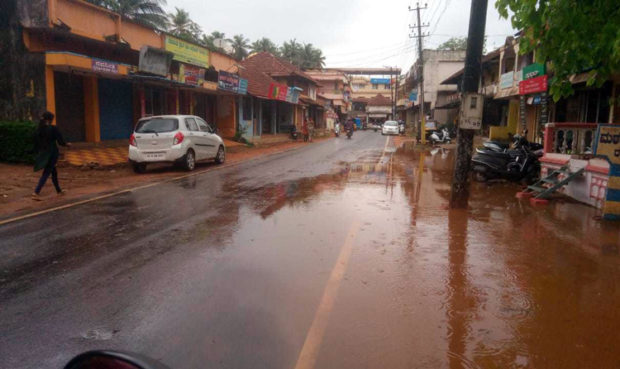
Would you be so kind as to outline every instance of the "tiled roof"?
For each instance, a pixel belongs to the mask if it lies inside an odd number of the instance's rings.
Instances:
[[[253,55],[241,62],[241,65],[245,67],[254,67],[255,69],[265,73],[270,76],[288,76],[297,75],[317,85],[319,83],[299,68],[290,63],[267,52],[261,52]]]
[[[373,97],[368,100],[368,105],[373,106],[391,106],[392,104],[391,98],[385,96],[380,94],[377,94],[377,95]]]
[[[250,65],[246,65],[242,68],[239,68],[239,73],[240,77],[248,80],[248,93],[254,96],[264,98],[271,98],[268,96],[269,92],[269,88],[271,84],[277,84],[278,82],[273,79],[269,76],[254,66]]]

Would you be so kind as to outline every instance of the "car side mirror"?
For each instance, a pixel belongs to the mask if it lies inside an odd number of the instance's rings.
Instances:
[[[131,353],[115,351],[91,351],[83,353],[73,358],[63,369],[171,369],[166,366],[152,359],[142,355]]]

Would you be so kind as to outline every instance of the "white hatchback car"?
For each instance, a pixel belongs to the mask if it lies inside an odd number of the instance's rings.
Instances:
[[[384,122],[382,129],[382,135],[391,134],[398,135],[399,133],[399,126],[398,122],[394,121],[389,121],[389,120]]]
[[[190,171],[194,169],[197,161],[212,160],[219,164],[225,162],[226,149],[223,141],[207,123],[199,117],[188,115],[162,115],[143,118],[138,121],[134,133],[130,136],[129,155],[129,160],[135,172],[140,173],[145,172],[147,163],[158,163],[165,162],[181,164],[185,169]]]

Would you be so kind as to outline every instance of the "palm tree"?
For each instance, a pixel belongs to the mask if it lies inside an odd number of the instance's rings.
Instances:
[[[175,8],[176,12],[168,15],[169,20],[168,29],[170,33],[184,39],[197,42],[202,32],[199,25],[192,20],[191,19],[188,12],[183,9]]]
[[[260,39],[255,41],[251,44],[250,49],[253,53],[264,52],[268,52],[274,55],[279,56],[279,52],[278,48],[275,43],[274,43],[268,38],[264,37]]]
[[[291,40],[283,43],[280,49],[280,53],[282,58],[295,65],[300,66],[302,61],[301,57],[302,51],[302,46],[294,39]]]
[[[245,38],[241,33],[237,35],[233,36],[232,44],[233,52],[233,57],[237,60],[241,60],[248,56],[249,39]]]
[[[86,0],[96,5],[104,7],[125,17],[154,28],[165,29],[167,21],[165,12],[162,7],[162,6],[166,4],[166,0]]]

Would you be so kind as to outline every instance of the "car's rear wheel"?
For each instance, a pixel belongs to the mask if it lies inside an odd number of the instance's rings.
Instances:
[[[185,170],[190,171],[194,170],[196,164],[194,151],[190,149],[187,152],[183,159],[183,166]]]
[[[215,162],[218,164],[221,164],[225,162],[225,156],[226,156],[224,147],[222,146],[220,146],[218,150],[217,154],[215,158]]]
[[[145,172],[146,170],[146,163],[134,163],[132,164],[133,170],[134,172],[140,174]]]

